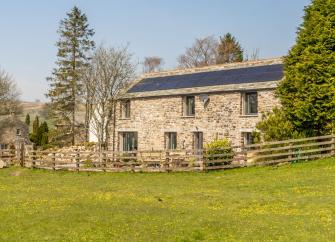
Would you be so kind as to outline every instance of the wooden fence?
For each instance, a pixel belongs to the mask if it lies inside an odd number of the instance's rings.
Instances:
[[[190,150],[156,151],[152,150],[150,151],[122,152],[113,152],[107,151],[99,152],[77,151],[68,152],[64,153],[55,151],[56,152],[44,151],[33,151],[25,156],[25,166],[34,168],[38,168],[58,170],[95,171],[145,171],[149,172],[178,171],[198,171],[208,169],[220,169],[224,166],[233,163],[236,153],[230,153],[222,152],[222,154],[208,154],[208,152],[203,150]]]
[[[335,156],[335,135],[329,135],[327,136],[323,136],[300,139],[289,140],[259,144],[250,145],[245,147],[245,149],[247,156],[246,160],[250,163],[258,165],[263,165],[276,164],[286,162],[297,162],[303,160],[309,160],[319,158]]]
[[[28,167],[45,169],[60,170],[89,171],[112,171],[116,172],[129,171],[163,172],[166,171],[198,171],[227,169],[250,166],[260,166],[314,159],[318,158],[335,156],[335,135],[324,136],[300,139],[273,142],[250,145],[242,147],[234,147],[229,150],[225,149],[217,150],[156,150],[129,152],[117,152],[105,151],[101,152],[85,151],[57,152],[59,151],[36,151],[32,150],[26,153],[24,157],[24,166]],[[15,156],[15,153],[8,151],[0,152],[0,159],[6,157],[6,152],[8,161]]]

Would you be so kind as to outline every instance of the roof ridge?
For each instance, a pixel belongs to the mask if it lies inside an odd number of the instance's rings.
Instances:
[[[268,65],[277,64],[281,64],[283,61],[283,57],[275,57],[277,58],[272,58],[264,59],[253,61],[238,62],[213,65],[202,67],[186,68],[182,68],[176,69],[157,72],[148,73],[144,74],[137,79],[142,80],[147,78],[171,76],[189,74],[199,73],[203,72],[216,71],[234,69],[251,67],[256,66]]]

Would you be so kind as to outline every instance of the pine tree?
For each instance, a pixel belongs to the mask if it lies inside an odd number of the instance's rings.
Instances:
[[[67,14],[67,18],[61,21],[58,33],[60,34],[60,38],[57,43],[58,51],[56,63],[58,67],[53,70],[52,77],[48,78],[50,85],[50,89],[47,95],[51,100],[51,112],[57,124],[66,124],[65,126],[71,134],[71,141],[73,145],[75,141],[76,109],[76,104],[79,102],[78,97],[81,92],[82,86],[79,73],[84,67],[88,65],[90,51],[94,48],[94,42],[90,38],[95,34],[93,30],[89,28],[86,15],[82,13],[76,6]]]
[[[293,124],[295,129],[308,135],[320,135],[329,133],[335,130],[335,0],[314,0],[305,10],[304,20],[297,33],[297,41],[285,59],[285,79],[279,84],[278,93],[284,111],[288,118]]]
[[[40,146],[44,145],[48,143],[47,140],[49,129],[47,123],[44,121],[40,126],[38,129],[38,130],[36,134],[36,143],[39,147]]]
[[[48,133],[43,133],[41,138],[40,145],[43,146],[47,145],[48,143]]]
[[[37,144],[37,136],[40,125],[39,121],[39,117],[36,115],[34,120],[33,122],[32,133],[30,135],[30,139],[33,143]]]
[[[30,125],[30,116],[31,115],[27,114],[25,120],[26,125],[29,127]]]
[[[217,64],[230,63],[235,62],[239,62],[243,61],[243,50],[240,45],[236,38],[229,33],[228,33],[222,37],[220,37],[220,42],[218,48],[218,52],[217,61],[216,59]]]
[[[36,134],[40,125],[39,124],[39,116],[35,116],[35,119],[33,123],[33,134]]]

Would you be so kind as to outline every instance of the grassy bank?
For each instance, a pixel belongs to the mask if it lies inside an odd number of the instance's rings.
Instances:
[[[243,240],[248,241],[292,240],[297,241],[322,241],[335,239],[335,159],[322,160],[277,167],[249,168],[207,173],[173,173],[139,174],[125,173],[120,174],[100,173],[83,173],[59,172],[13,168],[0,170],[0,241],[153,241],[223,241]]]

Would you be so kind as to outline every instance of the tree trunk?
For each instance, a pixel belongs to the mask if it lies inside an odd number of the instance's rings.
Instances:
[[[90,99],[88,95],[87,95],[86,99],[85,110],[85,141],[88,142],[89,142],[89,137],[90,121],[91,116],[90,111],[91,113],[91,108]]]

